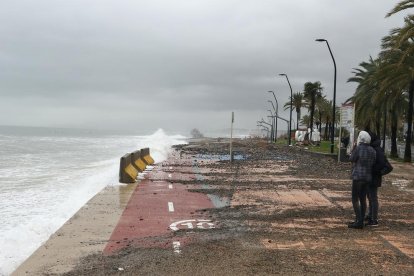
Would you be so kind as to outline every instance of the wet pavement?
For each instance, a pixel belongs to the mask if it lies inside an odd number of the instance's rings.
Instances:
[[[338,163],[330,157],[312,155],[300,148],[270,145],[260,140],[244,139],[233,144],[238,156],[244,157],[231,163],[225,157],[228,152],[227,144],[212,141],[176,147],[176,151],[164,162],[155,166],[152,172],[130,192],[130,198],[112,231],[100,251],[82,256],[66,275],[255,275],[351,274],[388,275],[414,275],[414,195],[411,191],[414,187],[414,171],[411,164],[395,164],[393,172],[385,177],[383,185],[379,190],[380,210],[380,226],[361,230],[347,229],[347,222],[354,218],[350,198],[351,181],[349,177],[351,168],[349,163]]]

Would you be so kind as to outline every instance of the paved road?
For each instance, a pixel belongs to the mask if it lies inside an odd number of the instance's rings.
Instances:
[[[348,229],[346,223],[353,215],[350,199],[349,164],[343,163],[338,164],[332,159],[310,155],[300,149],[275,146],[266,143],[255,145],[243,140],[234,146],[242,156],[249,154],[251,159],[238,161],[233,164],[218,160],[216,150],[221,148],[227,153],[227,145],[211,143],[200,149],[195,146],[181,154],[177,152],[166,161],[157,165],[139,185],[124,186],[122,190],[102,191],[66,224],[17,271],[14,275],[37,275],[70,271],[69,275],[118,275],[120,271],[135,275],[198,275],[297,274],[355,274],[358,267],[360,274],[413,275],[414,271],[414,168],[412,164],[394,163],[395,170],[385,177],[384,184],[380,191],[380,227],[361,230]]]

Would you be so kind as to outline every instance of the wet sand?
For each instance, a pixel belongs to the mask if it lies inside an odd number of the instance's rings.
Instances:
[[[76,275],[219,275],[332,274],[414,275],[414,168],[412,164],[395,164],[395,170],[384,178],[383,186],[379,191],[380,206],[378,227],[359,230],[347,228],[347,222],[354,219],[350,198],[351,181],[349,177],[351,168],[349,163],[337,163],[334,158],[310,154],[301,148],[271,145],[261,140],[245,139],[233,143],[236,154],[245,158],[231,163],[227,160],[228,145],[221,140],[202,140],[188,146],[179,146],[168,160],[158,165],[148,177],[149,185],[126,186],[130,191],[120,193],[109,187],[99,194],[64,226],[43,246],[16,271],[14,275],[48,275],[53,274]],[[122,219],[128,201],[136,193],[135,201],[145,198],[144,190],[150,193],[153,201],[167,199],[171,198],[178,213],[171,212],[165,207],[157,222],[163,234],[137,236],[137,230],[118,235],[112,235]],[[129,215],[130,221],[124,220],[123,227],[132,227],[146,213],[154,212],[152,207],[141,204],[134,215]],[[194,207],[198,201],[205,201],[204,194],[211,202],[211,207]],[[103,251],[111,242],[122,246],[108,254]],[[172,222],[178,222],[180,217],[187,220],[173,229]],[[185,206],[186,202],[198,197],[192,204],[193,209]],[[157,193],[152,190],[158,182]]]

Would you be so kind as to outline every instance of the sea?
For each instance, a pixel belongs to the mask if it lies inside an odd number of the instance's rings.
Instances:
[[[87,130],[64,129],[54,128],[8,127],[0,127],[0,275],[9,275],[90,199],[104,188],[111,185],[121,185],[118,180],[120,157],[127,153],[146,147],[150,148],[151,155],[157,163],[166,159],[174,144],[186,144],[186,137],[179,135],[171,135],[160,129],[151,134],[145,135],[116,135]]]

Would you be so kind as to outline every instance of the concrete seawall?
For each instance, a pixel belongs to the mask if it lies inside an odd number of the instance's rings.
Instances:
[[[126,186],[111,186],[107,187],[97,194],[57,231],[49,238],[49,240],[38,249],[22,264],[18,268],[12,275],[30,275],[61,274],[69,271],[74,268],[79,259],[90,254],[102,252],[108,241],[112,232],[118,221],[128,202],[130,197],[137,185],[138,184],[131,184]]]
[[[138,247],[167,247],[173,252],[179,250],[178,244],[188,243],[187,239],[174,239],[174,229],[180,229],[180,223],[188,224],[194,222],[194,227],[205,228],[214,227],[205,217],[193,217],[199,209],[214,208],[213,204],[206,194],[189,192],[185,185],[178,183],[196,179],[193,173],[176,174],[173,167],[163,167],[162,163],[154,166],[151,170],[146,172],[145,178],[133,184],[124,184],[106,187],[89,201],[68,221],[22,264],[11,275],[36,275],[61,274],[69,272],[79,263],[82,258],[95,254],[108,256],[113,255],[130,246]],[[171,165],[176,162],[192,164],[190,160],[178,160],[178,155],[176,151],[167,162]],[[149,156],[149,150],[142,155]],[[147,158],[148,164],[154,161]]]

